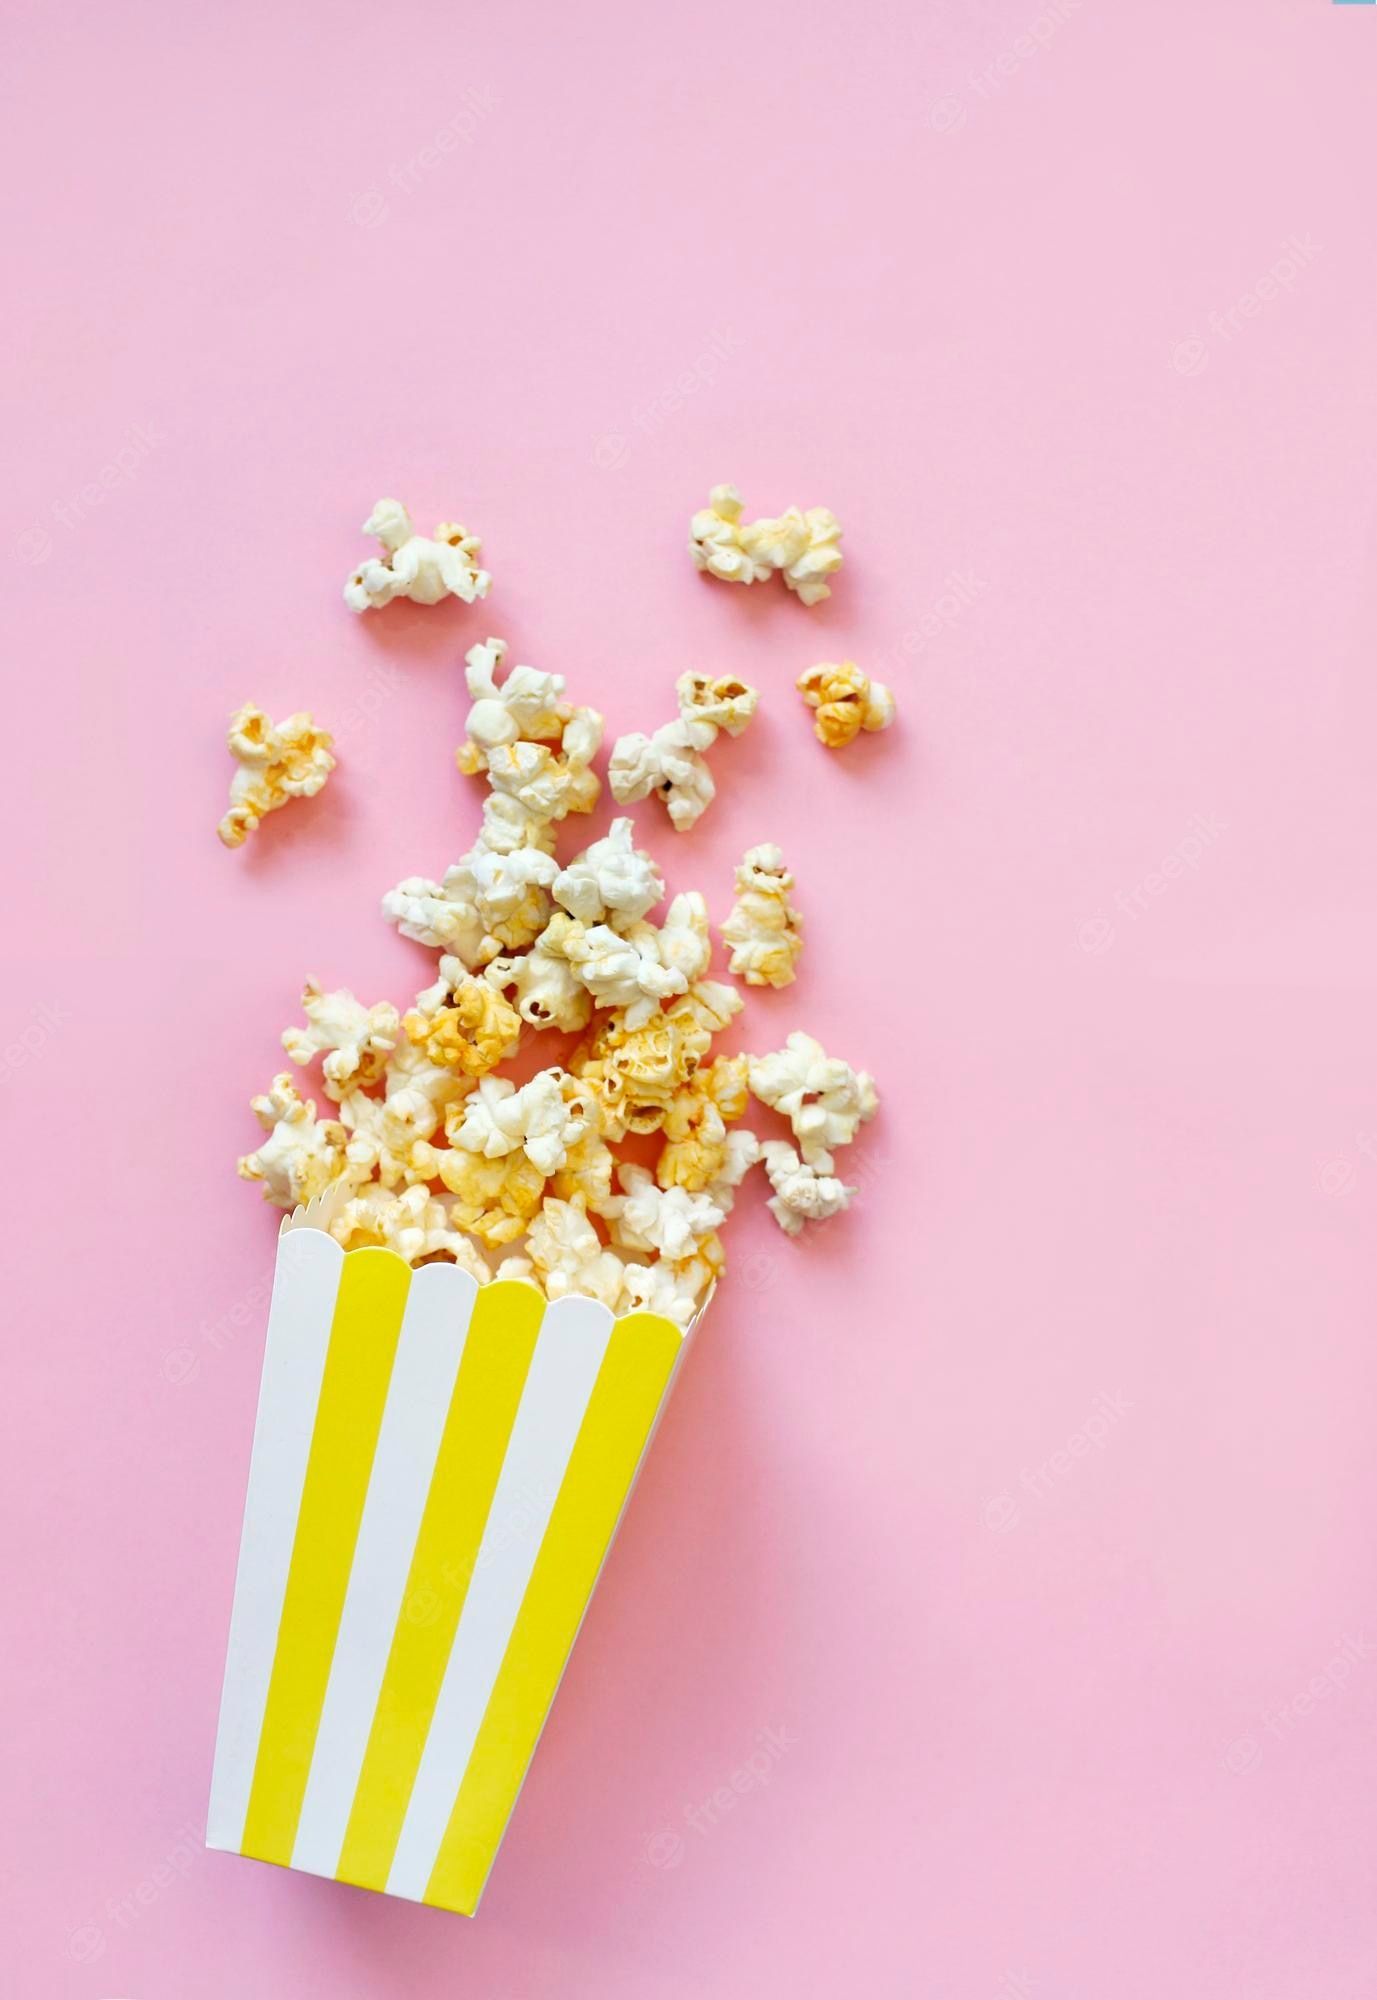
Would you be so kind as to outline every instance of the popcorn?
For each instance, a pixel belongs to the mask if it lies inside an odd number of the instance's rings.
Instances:
[[[781,517],[742,522],[742,499],[736,487],[725,483],[711,489],[708,507],[693,514],[690,524],[690,553],[697,568],[722,580],[747,584],[765,580],[777,571],[805,605],[811,605],[831,595],[827,579],[842,567],[841,528],[831,511],[817,506],[804,512],[792,506]]]
[[[465,679],[473,699],[466,740],[456,752],[456,764],[467,775],[487,774],[491,788],[511,801],[502,814],[510,828],[546,826],[572,812],[591,812],[600,793],[600,782],[590,765],[602,742],[603,718],[595,709],[572,706],[563,700],[564,678],[523,666],[513,667],[500,685],[495,675],[507,652],[506,642],[492,638],[469,650]]]
[[[409,1012],[401,1022],[410,1040],[423,1048],[429,1060],[462,1076],[480,1078],[496,1068],[497,1064],[516,1050],[522,1031],[522,1020],[513,1007],[487,981],[466,975],[453,990],[453,1003],[428,1011],[420,1007]]]
[[[432,605],[453,594],[468,604],[487,595],[493,579],[475,561],[482,542],[455,522],[440,523],[432,540],[416,534],[406,509],[397,500],[380,500],[360,531],[381,541],[383,558],[368,558],[352,575],[344,587],[345,602],[356,612],[382,607],[399,595],[419,604]]]
[[[589,1095],[566,1097],[563,1090],[564,1072],[553,1068],[537,1075],[519,1089],[505,1079],[484,1076],[464,1107],[464,1115],[452,1138],[455,1147],[495,1159],[521,1148],[546,1177],[565,1164],[570,1144],[579,1137],[589,1116]]]
[[[568,962],[599,1008],[622,1010],[627,1028],[638,1028],[658,1013],[660,1000],[686,991],[689,983],[683,972],[661,961],[660,935],[653,926],[641,921],[620,934],[604,924],[587,927],[571,923],[565,946]]]
[[[877,682],[871,682],[852,661],[816,664],[798,677],[796,684],[809,706],[816,710],[814,729],[819,740],[833,750],[851,742],[861,730],[875,732],[887,729],[894,719],[896,704],[890,689]]]
[[[818,1152],[811,1161],[801,1159],[786,1141],[765,1141],[760,1153],[774,1194],[767,1206],[783,1230],[792,1237],[801,1233],[805,1223],[825,1220],[847,1208],[857,1191],[834,1176],[834,1163],[828,1151]]]
[[[299,711],[274,726],[264,710],[247,703],[232,716],[227,741],[232,756],[240,763],[230,786],[230,807],[217,828],[218,837],[229,848],[239,847],[267,813],[278,809],[292,797],[311,797],[320,791],[335,766],[330,733],[317,728],[309,712]]]
[[[658,1259],[654,1264],[627,1263],[624,1270],[621,1309],[625,1311],[643,1311],[662,1314],[681,1327],[687,1328],[697,1313],[704,1290],[717,1276],[721,1266],[708,1255],[701,1254],[676,1264]]]
[[[305,1066],[318,1054],[324,1053],[323,1073],[327,1095],[337,1099],[349,1083],[365,1085],[377,1082],[401,1032],[398,1010],[388,1002],[365,1008],[347,988],[325,993],[314,979],[308,979],[301,994],[308,1027],[287,1029],[280,1039],[292,1062]]]
[[[649,736],[634,732],[616,740],[609,761],[609,785],[618,804],[634,803],[654,792],[663,800],[675,829],[685,830],[695,824],[715,795],[715,784],[702,753],[715,741],[719,727],[739,736],[754,715],[758,699],[756,691],[736,681],[711,682],[688,673],[675,682],[681,715]]]
[[[555,914],[525,956],[504,955],[489,962],[483,975],[501,993],[515,995],[515,1006],[522,1019],[538,1028],[552,1027],[574,1033],[587,1025],[593,1009],[590,998],[567,954],[570,940],[581,933],[582,927],[564,913]]]
[[[865,1072],[855,1072],[844,1060],[828,1057],[819,1043],[807,1034],[797,1031],[788,1035],[785,1049],[748,1061],[749,1087],[755,1098],[789,1118],[804,1161],[816,1165],[835,1148],[851,1142],[862,1123],[871,1120],[879,1105],[873,1079]]]
[[[402,935],[433,948],[445,949],[469,967],[480,967],[498,955],[528,946],[543,928],[551,908],[547,890],[559,871],[553,857],[541,846],[519,847],[497,854],[479,843],[437,881],[409,876],[383,897],[383,916],[398,925]]]
[[[489,1249],[500,1247],[522,1236],[541,1203],[546,1177],[520,1149],[493,1159],[461,1150],[428,1146],[417,1147],[417,1162],[427,1179],[438,1179],[453,1196],[450,1215],[456,1226],[468,1231]]]
[[[580,1201],[547,1197],[528,1231],[527,1248],[532,1264],[551,1300],[571,1294],[594,1297],[612,1309],[617,1306],[623,1286],[624,1270],[621,1258],[603,1246]]]
[[[481,769],[487,751],[521,740],[558,740],[572,712],[563,699],[565,685],[564,676],[542,673],[528,666],[514,666],[499,686],[496,675],[509,649],[505,641],[491,637],[466,653],[466,683],[473,702],[468,721],[465,750],[472,753],[473,769]]]
[[[681,716],[687,721],[707,724],[734,737],[742,733],[754,716],[759,702],[758,691],[735,677],[714,678],[685,672],[676,682],[676,690]]]
[[[702,1243],[722,1225],[731,1204],[722,1205],[707,1191],[692,1192],[679,1185],[661,1188],[648,1169],[625,1162],[618,1167],[617,1177],[623,1192],[609,1201],[605,1211],[611,1220],[614,1240],[621,1248],[645,1251],[655,1250],[672,1263],[696,1255]]]
[[[712,979],[708,905],[697,890],[676,894],[658,925],[650,914],[665,896],[663,876],[625,816],[563,867],[554,854],[558,822],[595,802],[602,716],[566,701],[563,677],[505,663],[506,645],[490,638],[466,656],[471,708],[459,766],[489,779],[479,839],[438,881],[416,875],[386,893],[383,911],[407,936],[440,953],[437,975],[405,1012],[308,981],[301,998],[306,1022],[282,1036],[294,1062],[323,1058],[324,1084],[339,1117],[323,1122],[285,1074],[253,1105],[266,1139],[238,1168],[288,1209],[333,1187],[328,1226],[345,1249],[379,1244],[414,1264],[444,1257],[475,1277],[529,1283],[552,1300],[571,1293],[600,1298],[612,1311],[655,1310],[687,1328],[725,1264],[720,1232],[746,1174],[765,1160],[777,1219],[791,1233],[846,1206],[854,1193],[835,1177],[832,1155],[877,1108],[873,1082],[799,1033],[769,1056],[711,1056],[712,1044],[744,1004],[735,987]],[[623,738],[612,752],[613,793],[659,791],[676,826],[691,824],[714,793],[704,754],[720,732],[748,727],[759,698],[740,680],[683,674],[676,684],[680,716],[651,738]],[[738,898],[722,933],[747,984],[788,983],[802,942],[790,876],[776,846],[753,847],[737,869]],[[549,1066],[519,1086],[496,1072],[519,1048],[524,1023],[584,1036],[563,1067]],[[761,1141],[741,1124],[751,1095],[789,1117],[798,1146]],[[745,527],[767,568],[789,569],[787,520]],[[617,1157],[622,1140],[663,1132],[654,1167]],[[259,711],[245,711],[248,740],[265,739]]]
[[[664,896],[664,881],[652,857],[634,847],[632,819],[623,817],[614,819],[605,837],[593,843],[553,878],[552,895],[568,914],[585,924],[607,923],[616,931],[640,921]]]
[[[785,866],[781,850],[775,844],[763,844],[748,850],[736,872],[737,898],[720,934],[732,949],[728,969],[742,976],[748,985],[781,988],[793,982],[796,962],[804,945],[800,914],[787,899],[795,879]]]
[[[732,1151],[727,1126],[744,1115],[747,1102],[747,1061],[746,1057],[718,1058],[671,1098],[662,1121],[665,1140],[655,1171],[662,1187],[680,1186],[694,1193],[706,1189],[721,1178],[735,1186],[752,1160],[742,1157],[749,1148]],[[743,1134],[752,1147],[756,1144],[753,1135]]]
[[[470,1238],[454,1225],[451,1205],[431,1195],[426,1187],[416,1184],[395,1196],[373,1183],[343,1205],[331,1226],[331,1233],[345,1249],[374,1245],[391,1249],[410,1265],[435,1256],[449,1257],[482,1283],[488,1281],[493,1273]]]
[[[289,1072],[276,1075],[267,1093],[251,1099],[251,1108],[268,1137],[256,1151],[239,1159],[237,1169],[241,1178],[262,1183],[265,1200],[288,1211],[322,1193],[345,1172],[345,1130],[338,1121],[317,1122],[315,1101],[302,1099]]]

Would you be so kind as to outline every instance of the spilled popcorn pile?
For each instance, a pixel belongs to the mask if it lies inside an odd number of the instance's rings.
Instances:
[[[837,1176],[834,1158],[878,1108],[874,1082],[800,1032],[766,1056],[712,1054],[714,1041],[744,1006],[736,988],[710,978],[708,907],[698,891],[677,895],[655,923],[666,886],[653,858],[636,847],[628,817],[563,865],[554,853],[559,822],[596,805],[603,716],[565,701],[563,676],[505,664],[505,644],[491,638],[466,655],[471,707],[458,767],[489,784],[478,841],[437,880],[411,876],[385,895],[382,912],[408,937],[440,953],[436,978],[407,1012],[306,984],[305,1025],[282,1036],[293,1063],[321,1060],[321,1088],[338,1113],[323,1120],[286,1071],[251,1105],[267,1137],[238,1169],[282,1209],[337,1188],[332,1232],[345,1248],[384,1244],[412,1263],[451,1258],[479,1278],[524,1279],[553,1297],[589,1294],[616,1311],[649,1308],[687,1326],[725,1262],[719,1231],[747,1174],[759,1164],[771,1187],[770,1211],[790,1235],[847,1207],[855,1191]],[[680,719],[649,737],[622,738],[612,756],[612,788],[619,801],[660,794],[676,827],[691,824],[713,793],[702,755],[720,728],[736,735],[752,719],[758,696],[741,682],[685,675],[678,684]],[[737,871],[738,898],[723,929],[734,970],[750,984],[788,985],[803,942],[799,914],[788,899],[794,882],[776,846],[752,848]],[[530,1030],[580,1037],[570,1054],[520,1084],[497,1074]],[[752,1098],[787,1119],[794,1141],[762,1140],[741,1124]],[[654,1169],[616,1151],[627,1139],[660,1135]]]

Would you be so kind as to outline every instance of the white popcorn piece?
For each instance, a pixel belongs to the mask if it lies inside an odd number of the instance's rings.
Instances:
[[[785,1049],[748,1061],[749,1087],[755,1098],[789,1118],[804,1161],[815,1164],[836,1148],[852,1142],[860,1125],[874,1117],[879,1102],[872,1078],[864,1071],[856,1072],[842,1059],[828,1057],[819,1042],[798,1030],[787,1037]]]
[[[624,1010],[624,1025],[631,1030],[641,1026],[659,1011],[660,1001],[687,990],[689,982],[682,972],[661,962],[660,935],[653,926],[641,921],[619,934],[604,923],[586,928],[576,923],[569,928],[564,948],[570,965],[599,1008]]]
[[[394,499],[379,500],[361,531],[377,538],[383,548],[382,558],[368,558],[353,573],[344,587],[345,601],[356,613],[383,607],[398,596],[423,605],[433,605],[452,595],[470,603],[487,595],[493,579],[475,562],[482,542],[455,522],[440,523],[432,539],[416,534],[406,509]]]
[[[686,987],[699,981],[707,971],[711,958],[711,944],[707,906],[702,893],[688,890],[673,899],[657,938],[658,952],[663,963],[681,974]]]
[[[263,818],[295,797],[312,797],[321,790],[335,765],[331,734],[316,727],[309,711],[296,712],[275,726],[264,710],[249,702],[233,714],[227,736],[228,749],[239,765],[230,784],[230,807],[218,825],[217,834],[224,845],[236,849],[257,828]]]
[[[318,1054],[324,1054],[323,1072],[327,1094],[337,1099],[348,1084],[372,1084],[382,1075],[386,1060],[401,1036],[400,1017],[396,1006],[383,1002],[367,1008],[347,988],[325,993],[317,981],[308,978],[301,994],[307,1028],[284,1030],[281,1043],[292,1061],[305,1066]]]
[[[592,1013],[592,1001],[568,955],[569,938],[581,931],[575,920],[560,911],[553,916],[528,953],[518,956],[506,954],[492,960],[484,969],[484,976],[513,1002],[524,1021],[538,1028],[554,1028],[564,1032],[577,1032],[587,1025]]]
[[[539,1073],[518,1090],[509,1080],[488,1076],[480,1079],[473,1094],[465,1101],[463,1118],[453,1136],[456,1147],[491,1159],[500,1158],[521,1148],[540,1173],[550,1175],[565,1165],[571,1145],[586,1129],[586,1100],[569,1101],[562,1086],[572,1081],[558,1068]]]
[[[612,1309],[617,1308],[623,1288],[624,1268],[621,1258],[602,1244],[579,1198],[569,1202],[546,1196],[540,1212],[530,1224],[525,1248],[550,1300],[572,1294],[594,1297]]]
[[[663,1315],[684,1329],[690,1325],[700,1308],[704,1292],[718,1271],[707,1258],[695,1256],[676,1264],[657,1259],[653,1264],[626,1262],[623,1277],[623,1290],[619,1305],[621,1312],[644,1311]]]
[[[634,846],[632,819],[623,817],[613,820],[606,836],[595,842],[554,877],[551,895],[571,916],[585,924],[605,923],[618,930],[641,920],[664,896],[664,881],[652,857]]]
[[[315,1101],[302,1099],[289,1072],[275,1076],[268,1092],[251,1100],[251,1108],[268,1137],[256,1151],[238,1160],[239,1177],[263,1184],[264,1200],[287,1211],[323,1192],[345,1173],[345,1130],[338,1121],[317,1121]]]
[[[793,1148],[785,1141],[766,1141],[761,1148],[761,1158],[774,1193],[767,1206],[784,1232],[796,1237],[807,1223],[825,1220],[848,1208],[856,1192],[855,1187],[846,1185],[835,1176],[832,1155],[822,1150],[811,1160],[801,1160]]]
[[[663,726],[650,736],[632,732],[618,739],[611,753],[608,770],[609,785],[614,799],[620,804],[636,803],[654,792],[664,803],[675,829],[682,831],[694,826],[715,795],[715,785],[705,760],[692,743],[688,726],[681,720]]]
[[[675,683],[680,712],[678,719],[659,728],[650,736],[634,731],[615,742],[609,762],[609,784],[614,798],[621,804],[635,803],[653,793],[661,798],[677,831],[693,827],[715,795],[715,784],[703,754],[714,742],[720,727],[738,736],[752,720],[758,700],[757,692],[736,681],[707,682],[704,677],[685,674]]]
[[[512,667],[500,684],[496,677],[509,649],[505,641],[491,637],[466,653],[466,683],[473,702],[467,725],[468,746],[474,753],[474,765],[492,749],[521,740],[558,741],[573,711],[563,700],[565,681],[562,675],[544,673],[523,664]]]
[[[696,568],[724,581],[748,584],[764,581],[777,572],[805,605],[813,605],[831,594],[826,580],[842,567],[841,527],[829,509],[791,507],[781,516],[742,522],[742,496],[734,486],[722,483],[711,490],[708,507],[693,514],[690,524],[690,552]]]
[[[565,734],[574,747],[562,755],[543,743],[518,741],[494,748],[487,756],[484,767],[493,792],[506,795],[521,808],[529,821],[542,825],[561,820],[570,812],[587,813],[595,806],[602,786],[590,764],[601,742],[602,718],[594,711],[582,711],[566,725]]]
[[[681,716],[684,720],[707,724],[734,737],[741,735],[755,715],[759,701],[759,691],[735,677],[714,678],[686,672],[676,680],[676,693]]]
[[[694,1256],[722,1224],[728,1210],[707,1191],[692,1193],[680,1186],[661,1189],[648,1169],[622,1162],[617,1177],[623,1193],[610,1199],[606,1207],[615,1243],[624,1249],[657,1252],[672,1263]]]
[[[748,985],[781,988],[794,981],[796,963],[803,947],[801,914],[788,900],[794,881],[778,846],[768,842],[749,849],[735,872],[737,898],[720,934],[731,949],[729,971],[744,978]]]
[[[430,947],[444,949],[473,969],[495,957],[530,944],[541,931],[551,911],[547,889],[558,873],[558,863],[541,847],[519,847],[499,854],[479,843],[436,882],[420,877],[408,877],[383,897],[382,912],[405,936]]]

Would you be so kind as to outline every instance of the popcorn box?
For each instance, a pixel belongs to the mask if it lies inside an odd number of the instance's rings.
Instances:
[[[206,1836],[206,1845],[473,1915],[594,1586],[691,1334],[655,1313],[615,1316],[593,1299],[547,1301],[531,1286],[505,1281],[482,1286],[452,1263],[411,1267],[386,1248],[340,1249],[318,1203],[286,1220],[279,1241],[230,1629]]]

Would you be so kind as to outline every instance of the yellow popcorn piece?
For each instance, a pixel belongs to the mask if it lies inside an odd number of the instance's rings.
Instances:
[[[656,1172],[661,1187],[679,1186],[691,1192],[703,1191],[727,1173],[730,1159],[728,1125],[744,1115],[748,1099],[746,1057],[720,1057],[696,1075],[691,1084],[675,1093],[666,1110],[662,1126],[665,1142],[657,1161]]]
[[[520,1149],[493,1159],[459,1149],[428,1148],[427,1163],[434,1171],[427,1177],[437,1179],[454,1198],[450,1215],[455,1226],[474,1235],[486,1248],[496,1248],[513,1242],[522,1235],[539,1207],[547,1178]]]
[[[247,703],[232,716],[227,738],[229,750],[239,765],[230,786],[230,806],[217,828],[218,838],[229,848],[239,847],[268,814],[286,804],[291,797],[312,797],[322,788],[335,765],[330,733],[317,728],[309,712],[300,711],[275,726],[264,710]]]
[[[874,733],[888,728],[894,719],[896,704],[890,689],[870,679],[850,660],[837,663],[820,663],[800,674],[795,685],[815,712],[814,729],[819,740],[829,748],[845,747],[863,730]]]
[[[786,867],[781,850],[772,843],[750,848],[735,872],[737,898],[720,934],[731,949],[729,970],[745,979],[748,985],[782,988],[794,981],[796,964],[803,947],[802,918],[788,899],[795,880]]]
[[[397,1196],[372,1183],[342,1205],[329,1230],[345,1250],[370,1246],[387,1247],[412,1265],[438,1257],[459,1263],[481,1283],[489,1281],[493,1272],[471,1239],[453,1224],[452,1205],[432,1195],[427,1187],[415,1184]]]
[[[430,1062],[464,1077],[482,1078],[518,1047],[523,1025],[519,1014],[489,982],[467,975],[453,991],[452,1001],[430,1013],[412,1009],[401,1022],[411,1042],[423,1049]]]

